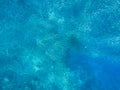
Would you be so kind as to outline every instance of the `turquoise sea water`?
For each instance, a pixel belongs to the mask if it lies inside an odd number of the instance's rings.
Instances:
[[[120,0],[0,0],[0,90],[120,90]]]

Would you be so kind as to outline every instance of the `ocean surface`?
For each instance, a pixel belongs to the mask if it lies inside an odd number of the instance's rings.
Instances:
[[[0,0],[0,90],[120,90],[120,0]]]

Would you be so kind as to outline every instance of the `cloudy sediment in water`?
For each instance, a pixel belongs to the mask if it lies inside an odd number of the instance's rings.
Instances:
[[[120,54],[120,0],[0,0],[0,90],[120,90]]]

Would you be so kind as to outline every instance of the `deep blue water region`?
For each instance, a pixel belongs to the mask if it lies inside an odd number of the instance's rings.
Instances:
[[[120,90],[120,0],[0,0],[0,90]]]

